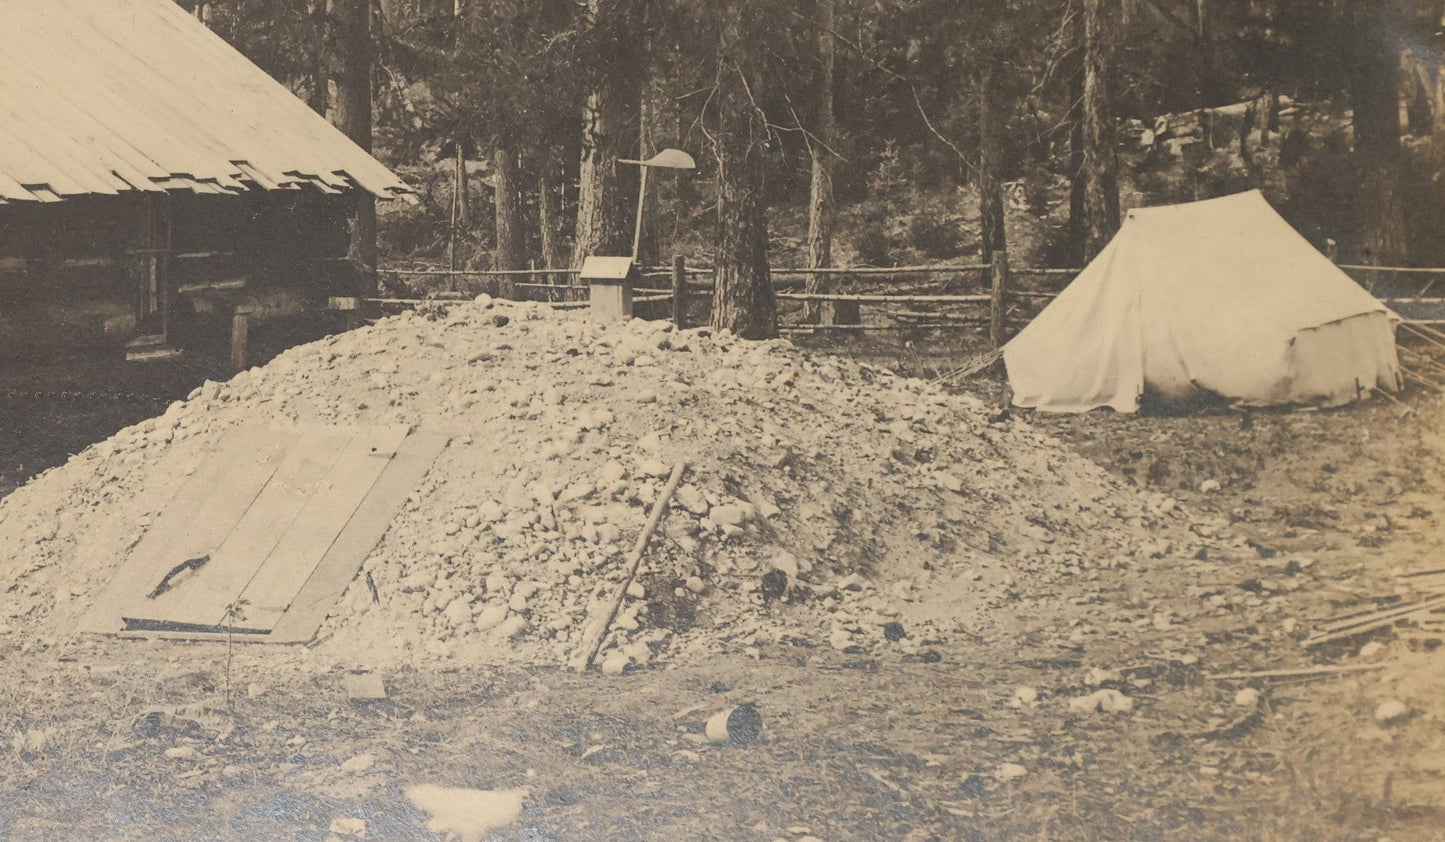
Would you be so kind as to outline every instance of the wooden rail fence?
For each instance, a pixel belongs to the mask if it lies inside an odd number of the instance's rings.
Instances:
[[[776,268],[770,273],[775,278],[899,279],[906,276],[938,277],[977,274],[979,293],[917,292],[845,292],[809,293],[781,283],[775,297],[784,302],[829,302],[865,305],[901,305],[987,307],[986,312],[971,315],[930,310],[889,312],[891,323],[826,324],[782,323],[779,332],[796,334],[832,331],[856,332],[987,327],[991,347],[998,348],[1006,341],[1009,327],[1028,323],[1033,314],[1014,315],[1012,308],[1028,303],[1047,303],[1058,295],[1058,291],[1014,288],[1014,278],[1025,277],[1072,280],[1082,269],[1042,267],[1011,267],[1007,252],[998,252],[985,262],[934,266],[796,268]],[[382,268],[379,273],[405,277],[445,277],[451,287],[456,278],[505,279],[512,290],[572,295],[571,299],[552,303],[569,308],[580,306],[574,294],[586,291],[589,286],[575,282],[580,270],[568,268],[535,268],[511,270],[481,270],[438,268]],[[688,298],[713,294],[713,284],[690,279],[712,273],[711,267],[687,265],[683,256],[676,256],[671,266],[642,268],[639,274],[645,281],[667,278],[672,284],[639,287],[637,304],[671,300],[671,319],[680,327],[686,326]],[[1403,306],[1445,307],[1445,296],[1426,296],[1434,284],[1433,279],[1417,295],[1380,299],[1392,309]],[[1341,269],[1356,272],[1445,275],[1445,267],[1400,267],[1339,264]],[[1445,325],[1445,318],[1406,318],[1407,325]],[[367,299],[379,303],[409,304],[421,301],[406,299]]]

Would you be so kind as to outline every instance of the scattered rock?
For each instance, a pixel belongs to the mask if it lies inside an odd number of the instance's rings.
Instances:
[[[350,701],[370,701],[383,700],[387,698],[387,693],[381,676],[374,673],[367,672],[363,673],[349,673],[343,676],[343,685]]]
[[[613,676],[622,674],[631,662],[631,658],[626,654],[619,651],[615,650],[604,657],[600,666],[600,671],[605,675]]]
[[[1031,707],[1036,704],[1038,698],[1038,694],[1035,688],[1027,686],[1019,686],[1015,691],[1010,701],[1010,706],[1016,708],[1027,707]]]
[[[1029,773],[1025,766],[1013,763],[1004,763],[999,766],[994,775],[995,778],[1001,781],[1007,781],[1016,780],[1024,777]]]
[[[353,757],[343,762],[340,767],[341,771],[354,774],[362,773],[372,768],[375,763],[375,758],[373,754],[365,753]]]
[[[1087,713],[1095,712],[1114,713],[1128,712],[1133,710],[1134,703],[1132,699],[1113,689],[1103,689],[1090,694],[1073,698],[1068,701],[1068,706],[1071,711]]]
[[[509,609],[506,605],[490,604],[483,608],[480,614],[476,616],[475,625],[479,631],[489,631],[499,626],[507,617]]]
[[[751,519],[753,512],[751,506],[741,503],[732,503],[713,506],[707,516],[716,524],[721,527],[741,527]]]
[[[1390,699],[1379,704],[1374,712],[1374,717],[1380,724],[1389,724],[1403,717],[1409,713],[1409,707],[1403,702],[1397,699]]]
[[[366,820],[358,818],[336,818],[330,824],[329,833],[341,840],[361,840],[366,838]]]
[[[676,489],[674,497],[678,504],[695,516],[701,517],[708,515],[709,504],[702,491],[692,484],[682,484]]]
[[[442,787],[433,785],[416,785],[405,788],[404,795],[411,803],[431,817],[426,825],[434,834],[453,835],[462,842],[480,842],[494,831],[507,827],[518,820],[529,791],[524,789],[491,791]]]

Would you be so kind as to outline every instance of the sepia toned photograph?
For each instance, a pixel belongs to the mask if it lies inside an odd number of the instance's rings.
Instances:
[[[672,842],[1445,840],[1445,0],[0,0],[0,842]]]

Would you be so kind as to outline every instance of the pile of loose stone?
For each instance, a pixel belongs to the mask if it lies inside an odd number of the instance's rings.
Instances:
[[[205,463],[225,429],[244,423],[410,424],[448,433],[450,441],[320,631],[320,648],[365,663],[450,659],[564,663],[579,650],[585,625],[624,583],[624,561],[675,464],[689,466],[609,634],[599,663],[611,673],[654,661],[800,640],[864,651],[887,646],[915,654],[961,630],[976,634],[1010,624],[1010,595],[1082,570],[1119,565],[1140,552],[1159,510],[1030,427],[975,400],[847,360],[803,353],[785,341],[749,342],[703,330],[675,331],[664,321],[603,325],[543,306],[483,299],[445,308],[427,307],[288,351],[268,365],[204,387],[166,412],[89,449],[1,501],[0,631],[23,624],[42,641],[70,629],[187,475]]]

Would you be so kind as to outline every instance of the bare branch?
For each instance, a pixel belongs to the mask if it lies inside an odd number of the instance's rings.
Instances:
[[[781,130],[800,132],[804,137],[811,157],[816,159],[817,155],[814,149],[815,145],[822,148],[829,154],[841,161],[848,163],[848,159],[823,141],[815,134],[804,127],[796,111],[790,96],[784,91],[784,99],[787,104],[794,121],[795,128],[777,127]]]
[[[828,30],[834,38],[852,48],[858,56],[867,61],[886,76],[907,86],[920,117],[928,130],[957,156],[964,167],[972,173],[977,174],[978,168],[957,145],[938,130],[923,105],[916,86],[912,80],[886,66],[869,54],[857,43],[835,30]]]
[[[1180,17],[1166,6],[1162,0],[1144,0],[1167,21],[1187,33],[1196,41],[1205,40],[1194,25]]]

